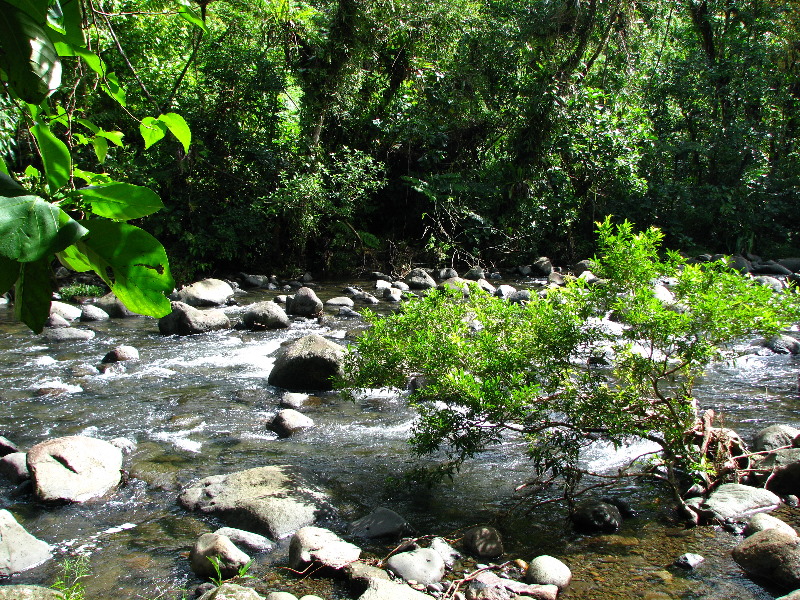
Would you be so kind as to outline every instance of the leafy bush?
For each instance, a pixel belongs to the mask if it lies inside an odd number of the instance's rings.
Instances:
[[[696,425],[696,405],[692,395],[693,383],[707,365],[723,353],[723,345],[752,332],[775,333],[800,314],[794,289],[779,295],[732,270],[723,262],[702,265],[688,264],[675,252],[660,256],[661,232],[653,227],[638,234],[627,221],[616,227],[607,219],[598,226],[600,254],[595,260],[600,281],[590,286],[581,278],[570,280],[564,288],[549,289],[524,304],[512,304],[471,287],[467,298],[461,290],[441,289],[405,304],[400,312],[384,318],[366,311],[371,326],[348,355],[343,386],[349,389],[388,386],[404,388],[410,375],[417,379],[409,400],[421,414],[410,443],[420,455],[443,450],[449,461],[443,467],[453,473],[463,461],[510,434],[525,436],[533,466],[532,490],[561,478],[567,499],[578,493],[581,477],[586,474],[578,461],[582,450],[601,438],[619,447],[636,436],[657,442],[664,474],[677,490],[679,474],[712,470],[686,433]],[[670,281],[675,300],[666,299],[653,292],[656,281]],[[612,357],[610,366],[600,366],[592,358],[599,350]]]
[[[63,287],[58,291],[62,299],[69,302],[74,300],[79,297],[96,297],[104,295],[107,291],[100,286],[82,283],[75,283]]]

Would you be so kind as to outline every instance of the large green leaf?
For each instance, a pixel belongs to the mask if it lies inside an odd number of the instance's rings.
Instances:
[[[178,14],[185,20],[201,29],[203,32],[208,33],[207,27],[202,19],[193,8],[188,0],[179,0]]]
[[[141,122],[139,129],[145,143],[145,150],[163,138],[168,130],[166,123],[152,117],[145,117]]]
[[[22,10],[13,6],[4,0],[0,0],[0,70],[5,72],[11,89],[23,100],[38,105],[53,91],[59,88],[61,81],[61,64],[56,50],[44,24],[44,19],[38,21]]]
[[[38,23],[45,23],[48,9],[48,2],[44,0],[5,0],[6,3],[19,9],[30,16]]]
[[[66,144],[56,137],[47,125],[40,123],[33,126],[30,131],[37,140],[50,192],[53,193],[65,185],[69,181],[71,173],[71,156]]]
[[[63,251],[58,258],[69,267],[85,271],[87,264],[106,282],[118,298],[132,311],[141,314],[160,317],[170,313],[171,305],[165,294],[174,290],[174,284],[165,250],[158,240],[143,230],[125,223],[97,219],[80,222],[89,230],[89,235]]]
[[[0,173],[0,256],[21,262],[32,262],[59,251],[74,243],[86,234],[87,230],[58,207],[37,196],[29,194],[8,176]]]
[[[48,24],[54,29],[65,36],[73,44],[83,46],[84,41],[80,0],[62,0],[51,4],[48,14]]]
[[[0,294],[3,294],[10,290],[14,285],[18,277],[20,270],[20,263],[16,261],[0,256]]]
[[[105,74],[105,80],[101,87],[104,91],[122,107],[126,107],[126,90],[121,85],[114,72]]]
[[[191,141],[191,130],[183,117],[176,113],[166,113],[159,116],[158,121],[164,123],[173,135],[182,143],[185,152],[188,152]]]
[[[76,190],[79,194],[91,203],[92,212],[103,217],[120,220],[126,220],[138,218],[149,215],[163,208],[163,204],[158,195],[148,188],[127,183],[118,182],[109,184],[92,186]]]
[[[25,263],[21,265],[15,289],[15,300],[14,304],[16,317],[37,334],[41,332],[49,315],[52,293],[50,273],[50,261],[48,257],[37,261]]]

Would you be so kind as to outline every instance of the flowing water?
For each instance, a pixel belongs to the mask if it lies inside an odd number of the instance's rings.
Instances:
[[[256,333],[233,330],[189,337],[162,337],[153,318],[130,318],[86,325],[98,333],[92,341],[55,343],[34,335],[14,321],[9,307],[0,307],[0,371],[2,375],[0,433],[24,448],[53,437],[80,434],[107,439],[126,436],[138,444],[126,461],[129,482],[104,501],[62,506],[44,506],[6,481],[0,481],[0,502],[29,532],[55,546],[56,560],[1,582],[51,585],[59,573],[59,560],[77,554],[89,555],[91,576],[86,579],[87,599],[172,599],[200,583],[188,569],[187,551],[199,535],[222,524],[180,508],[175,500],[180,487],[196,478],[271,464],[288,464],[331,493],[340,515],[339,527],[381,505],[403,514],[419,533],[452,536],[469,525],[494,521],[505,537],[508,556],[529,559],[544,552],[561,558],[573,569],[574,583],[561,597],[571,599],[772,599],[781,593],[746,579],[728,555],[738,538],[711,526],[687,530],[673,517],[663,491],[638,482],[617,491],[639,511],[616,535],[580,536],[569,530],[563,509],[552,504],[528,513],[518,510],[497,521],[511,504],[514,488],[525,481],[528,471],[522,442],[512,439],[472,460],[453,481],[443,481],[428,491],[403,485],[402,473],[416,463],[405,444],[415,416],[397,395],[375,390],[350,403],[332,394],[319,396],[306,412],[318,426],[290,438],[280,440],[265,427],[277,408],[280,392],[265,383],[276,353],[284,341],[314,332],[342,341],[355,323],[330,316],[322,323],[297,319],[289,330]],[[727,425],[738,429],[746,439],[761,426],[775,422],[798,425],[797,359],[786,356],[755,356],[713,368],[697,391],[702,405],[725,413]],[[258,591],[282,590],[339,598],[357,597],[341,584],[312,578],[303,580],[286,573],[286,540],[275,552],[257,556],[253,571]],[[107,351],[121,343],[137,347],[142,358],[121,373],[91,374],[87,366],[97,366]],[[596,469],[611,469],[648,448],[639,443],[621,451],[598,445],[585,459]],[[690,574],[669,565],[683,552],[701,553],[707,560]],[[259,291],[237,296],[240,305],[274,297],[274,292]],[[316,291],[323,299],[340,294],[339,286],[322,286]],[[379,556],[391,548],[376,546],[369,548]],[[782,516],[793,521],[797,516],[786,508]],[[240,307],[225,308],[234,318]]]

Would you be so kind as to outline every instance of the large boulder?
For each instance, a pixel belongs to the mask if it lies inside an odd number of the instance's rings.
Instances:
[[[244,567],[250,561],[250,557],[238,548],[234,544],[227,536],[214,533],[206,533],[200,536],[192,548],[189,555],[190,567],[195,574],[202,578],[211,578],[218,574],[212,561],[216,561],[221,576],[226,579],[236,576],[240,568]]]
[[[96,300],[95,305],[101,309],[112,318],[124,318],[133,317],[139,315],[126,307],[113,292],[109,292],[109,293]]]
[[[797,536],[796,530],[790,525],[784,521],[766,513],[758,513],[749,519],[744,530],[744,535],[749,536],[761,531],[768,529],[777,529],[792,535]]]
[[[48,502],[82,502],[103,496],[120,483],[123,456],[120,449],[106,441],[84,436],[69,436],[49,440],[33,446],[27,454],[27,465],[33,484],[34,492],[38,499]]]
[[[444,561],[439,553],[429,548],[418,548],[418,549],[392,555],[386,562],[387,569],[406,581],[414,581],[421,584],[426,585],[438,582],[443,578],[446,566]]]
[[[50,314],[55,314],[60,316],[68,321],[74,321],[79,319],[82,311],[80,307],[58,301],[51,301]]]
[[[13,483],[18,484],[31,478],[27,468],[27,455],[23,451],[4,455],[0,460],[0,475],[5,476]]]
[[[800,448],[790,448],[786,449],[773,451],[755,464],[757,468],[772,471],[766,481],[766,488],[770,491],[782,496],[800,494]]]
[[[252,304],[247,306],[242,314],[241,320],[242,324],[246,329],[255,331],[285,328],[290,327],[290,321],[285,311],[277,304],[271,301],[265,301]]]
[[[302,527],[311,525],[332,511],[323,494],[292,473],[288,466],[265,466],[225,475],[207,477],[190,485],[182,491],[179,497],[180,504],[186,508],[217,516],[227,523],[246,530],[262,533],[273,539],[283,538]]]
[[[296,571],[303,571],[310,565],[337,570],[340,570],[359,559],[361,552],[359,547],[345,541],[329,530],[320,527],[309,526],[298,529],[291,539],[289,549],[289,566]]]
[[[204,593],[198,600],[264,600],[264,597],[257,593],[254,589],[231,583],[226,582],[219,586]]]
[[[322,313],[323,307],[323,303],[312,289],[307,287],[301,287],[296,291],[294,295],[287,297],[286,303],[287,307],[286,312],[294,315],[307,317],[316,316]]]
[[[230,284],[218,279],[208,278],[183,287],[175,294],[175,298],[179,301],[194,307],[204,307],[225,305],[233,295],[234,291]]]
[[[700,514],[706,518],[726,522],[746,521],[756,513],[773,511],[780,505],[781,501],[777,495],[767,490],[739,484],[721,484],[699,507]]]
[[[164,335],[179,335],[184,336],[204,333],[222,329],[229,329],[231,325],[229,318],[220,310],[215,309],[205,310],[200,310],[182,302],[171,301],[172,313],[159,319],[158,326],[160,333]]]
[[[9,511],[2,509],[0,513],[0,576],[9,576],[36,567],[51,558],[51,551],[49,545],[31,535],[20,525]]]
[[[31,585],[5,585],[0,588],[0,600],[64,600],[63,594],[55,590],[43,587]]]
[[[575,508],[570,517],[576,530],[586,533],[593,533],[597,532],[608,533],[616,532],[620,528],[622,521],[622,516],[618,508],[610,503],[599,500],[591,499],[580,503]]]
[[[794,439],[800,436],[800,429],[795,428],[784,424],[774,424],[759,430],[754,437],[753,446],[753,452],[759,452],[769,450],[774,450],[781,447],[792,446]]]
[[[416,289],[421,290],[436,288],[436,282],[426,270],[419,268],[415,268],[405,277],[405,281],[411,289]]]
[[[268,379],[268,384],[294,391],[319,390],[330,390],[333,386],[333,378],[341,374],[342,362],[344,353],[341,346],[316,334],[312,334],[297,340],[283,349],[277,358]]]
[[[751,576],[770,581],[779,586],[789,589],[795,589],[800,588],[800,537],[775,529],[767,529],[749,536],[736,547],[732,552],[734,560]]]

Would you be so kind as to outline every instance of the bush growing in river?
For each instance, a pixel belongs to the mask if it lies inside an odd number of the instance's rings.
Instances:
[[[526,304],[511,304],[472,287],[466,299],[460,290],[441,289],[407,303],[399,312],[385,318],[366,311],[371,326],[348,355],[343,386],[349,389],[390,386],[404,388],[410,375],[417,379],[409,400],[421,414],[410,441],[414,450],[422,455],[444,450],[447,457],[444,467],[451,474],[467,459],[511,433],[526,438],[533,469],[529,490],[561,481],[568,500],[579,492],[583,470],[578,459],[583,449],[600,439],[619,447],[635,437],[651,439],[662,449],[657,458],[667,479],[677,491],[680,473],[710,473],[712,479],[726,474],[703,457],[688,433],[698,424],[692,385],[705,367],[725,353],[725,345],[751,333],[774,334],[799,317],[798,296],[793,288],[779,295],[730,269],[723,261],[704,265],[689,264],[675,252],[661,252],[662,233],[654,227],[638,234],[627,221],[615,227],[609,218],[598,224],[599,254],[595,259],[600,282],[590,285],[580,278],[534,297]],[[654,293],[654,282],[669,281],[674,301]],[[592,360],[600,350],[612,359],[609,367]]]

